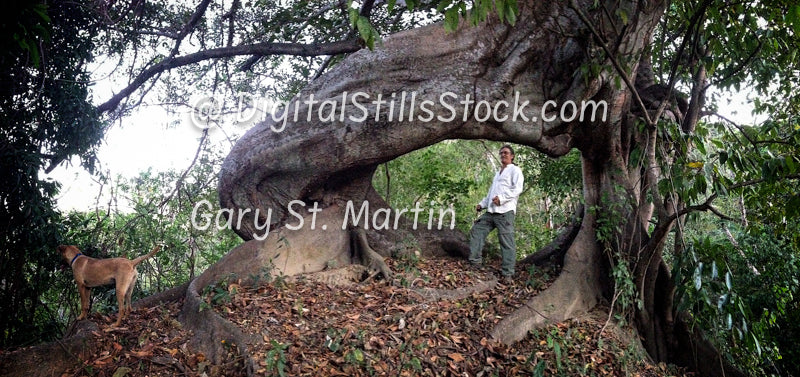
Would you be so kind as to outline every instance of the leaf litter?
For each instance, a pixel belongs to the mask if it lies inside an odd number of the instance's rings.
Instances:
[[[523,305],[525,301],[547,287],[559,272],[553,268],[534,268],[518,271],[513,284],[491,284],[486,288],[465,294],[471,288],[497,279],[492,273],[474,269],[464,259],[441,258],[387,259],[394,275],[391,281],[370,279],[362,283],[334,286],[303,277],[277,277],[254,287],[228,281],[227,295],[209,292],[204,296],[209,308],[261,342],[246,345],[257,375],[262,376],[550,376],[688,376],[692,375],[665,364],[653,365],[628,339],[632,334],[611,325],[600,335],[608,313],[604,310],[533,331],[521,341],[509,346],[492,340],[489,332],[504,317]],[[102,330],[95,333],[103,345],[77,369],[65,371],[64,376],[246,376],[236,345],[222,343],[229,352],[224,364],[214,365],[202,354],[193,352],[187,345],[192,336],[177,320],[182,301],[136,310],[126,319],[126,328]],[[103,327],[114,320],[96,312],[91,318]],[[424,293],[433,290],[442,294],[433,299]],[[446,292],[460,292],[451,297]]]

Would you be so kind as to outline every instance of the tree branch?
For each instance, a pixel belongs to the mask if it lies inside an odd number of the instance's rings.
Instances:
[[[712,85],[720,86],[737,74],[744,70],[746,68],[754,61],[756,57],[760,52],[763,46],[763,40],[759,40],[758,46],[750,53],[746,59],[739,64],[739,66],[732,70],[720,79],[713,83],[708,83],[705,89],[706,89]]]
[[[211,49],[177,57],[168,58],[144,70],[125,88],[110,99],[97,107],[98,114],[113,111],[121,101],[129,96],[147,81],[161,72],[211,59],[226,58],[245,55],[284,55],[307,56],[332,55],[357,51],[362,48],[357,39],[349,39],[341,41],[326,43],[298,44],[294,43],[261,43]]]
[[[743,136],[754,148],[758,148],[755,141],[746,133],[743,127],[728,118],[717,113],[712,114],[723,120],[727,122],[739,130],[739,131]],[[741,141],[737,139],[737,141],[741,142]]]
[[[360,7],[359,15],[362,16],[369,18],[375,2],[375,0],[366,0],[362,5],[361,9]]]
[[[203,0],[197,7],[195,11],[192,15],[188,23],[186,23],[178,34],[176,40],[176,42],[170,54],[171,58],[175,56],[179,53],[180,46],[184,38],[195,28],[202,17],[205,13],[211,0]]]
[[[665,220],[670,221],[687,214],[691,212],[700,211],[710,211],[721,218],[735,222],[739,221],[724,214],[722,214],[710,204],[718,197],[718,193],[713,193],[702,203],[698,205],[689,206],[670,216]],[[747,187],[764,182],[768,179],[765,178],[756,179],[742,182],[732,185],[726,189],[730,190]],[[800,179],[800,174],[784,176],[782,179]]]
[[[583,13],[579,8],[575,0],[570,0],[570,7],[587,27],[597,40],[611,62],[614,68],[621,77],[631,92],[638,107],[641,108],[643,114],[646,122],[650,126],[654,126],[655,122],[650,118],[649,113],[630,78],[626,73],[626,72],[612,53],[602,37],[599,33],[593,26],[590,20]]]

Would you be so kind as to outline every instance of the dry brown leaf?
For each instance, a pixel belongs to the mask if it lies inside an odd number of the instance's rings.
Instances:
[[[152,350],[145,350],[141,351],[130,351],[129,354],[140,358],[144,358],[151,357],[152,355]]]
[[[456,362],[461,362],[465,360],[465,359],[461,353],[451,353],[447,355],[450,359]]]

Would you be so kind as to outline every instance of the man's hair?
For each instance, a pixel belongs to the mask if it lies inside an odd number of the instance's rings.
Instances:
[[[513,157],[515,154],[513,148],[508,144],[504,144],[500,149],[500,150],[504,149],[508,149]]]

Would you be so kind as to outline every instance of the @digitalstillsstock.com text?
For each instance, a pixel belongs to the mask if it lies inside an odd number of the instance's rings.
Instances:
[[[313,93],[305,97],[298,97],[290,101],[277,101],[239,93],[233,106],[222,106],[224,102],[213,97],[200,97],[193,102],[189,121],[198,128],[210,128],[226,115],[231,115],[234,124],[249,125],[263,121],[271,120],[270,129],[275,132],[284,132],[288,122],[315,121],[320,123],[382,121],[395,122],[466,122],[472,120],[483,122],[491,121],[501,123],[506,121],[532,123],[540,122],[606,121],[609,106],[606,101],[583,100],[578,102],[569,100],[559,103],[553,100],[546,101],[540,106],[536,106],[516,92],[511,99],[491,101],[483,99],[477,100],[469,93],[462,96],[452,92],[444,92],[434,99],[424,98],[415,91],[370,94],[363,92],[344,92],[338,95],[324,99],[317,98]]]

